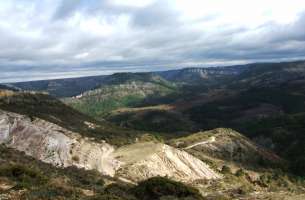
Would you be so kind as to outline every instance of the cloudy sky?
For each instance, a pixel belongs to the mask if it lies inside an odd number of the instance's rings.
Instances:
[[[206,66],[229,65],[243,63],[269,61],[296,60],[305,58],[305,0],[160,0],[0,0],[0,82],[6,82],[105,74],[121,71],[149,71],[169,69],[191,66]]]

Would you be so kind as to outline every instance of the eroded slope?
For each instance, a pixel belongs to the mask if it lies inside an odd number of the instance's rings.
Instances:
[[[74,166],[90,170],[95,169],[105,175],[114,176],[130,181],[135,182],[141,181],[156,176],[166,176],[176,180],[181,180],[186,182],[190,182],[200,179],[215,179],[221,177],[200,160],[187,153],[164,144],[156,143],[141,143],[125,146],[118,149],[111,145],[105,142],[94,142],[92,139],[83,137],[79,134],[68,130],[46,121],[36,118],[32,119],[18,114],[0,111],[0,142],[10,147],[24,152],[28,155],[47,163],[62,167]]]

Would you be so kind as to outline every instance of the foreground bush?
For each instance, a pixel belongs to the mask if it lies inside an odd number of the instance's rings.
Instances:
[[[155,177],[139,183],[139,185],[134,188],[134,192],[136,197],[143,200],[156,200],[161,199],[161,197],[168,199],[186,199],[190,200],[194,199],[198,200],[203,199],[199,193],[196,189],[185,185],[182,183],[170,180],[166,178],[160,177]]]

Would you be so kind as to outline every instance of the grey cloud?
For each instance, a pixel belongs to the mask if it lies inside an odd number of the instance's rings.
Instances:
[[[61,1],[61,3],[59,4],[57,9],[55,13],[54,14],[54,18],[57,19],[64,18],[69,16],[80,6],[81,2],[81,0],[64,0],[66,1]]]
[[[53,77],[74,76],[85,74],[107,73],[121,71],[144,71],[166,69],[170,67],[188,66],[195,63],[201,65],[214,62],[224,63],[301,58],[305,58],[305,13],[301,14],[295,22],[287,25],[282,25],[269,22],[254,29],[238,26],[223,26],[212,29],[207,28],[204,24],[217,19],[217,14],[193,21],[184,21],[180,18],[181,14],[170,5],[170,1],[160,0],[145,7],[136,7],[115,5],[109,0],[98,1],[94,0],[49,0],[50,6],[54,2],[54,7],[45,6],[39,1],[30,16],[39,16],[35,18],[20,16],[21,22],[16,21],[16,27],[7,28],[0,23],[0,49],[0,82],[20,80],[25,76],[34,79]],[[116,30],[109,36],[100,36],[85,29],[81,29],[76,25],[69,24],[69,20],[73,19],[75,13],[80,14],[82,19],[94,17],[104,23],[114,25],[121,16],[128,16],[128,24],[120,30]],[[77,55],[88,54],[85,59],[76,59]],[[23,31],[24,25],[30,26]],[[21,13],[16,13],[17,17]]]
[[[136,10],[133,14],[133,23],[135,26],[144,27],[151,27],[158,28],[161,26],[171,26],[171,27],[176,25],[179,24],[178,17],[179,19],[179,12],[175,10],[170,7],[169,2],[165,1],[158,1],[147,7],[145,7],[141,9]]]
[[[84,12],[87,14],[93,14],[94,12],[101,11],[106,11],[109,6],[109,0],[61,0],[57,6],[57,7],[53,15],[53,19],[64,19],[71,16],[76,12]]]
[[[112,20],[113,16],[116,16],[124,13],[126,14],[130,14],[138,9],[131,7],[128,6],[114,5],[112,1],[110,0],[60,0],[59,4],[57,6],[52,18],[55,20],[64,20],[72,16],[77,12],[80,12],[86,15],[90,16],[99,15],[103,15],[103,17],[109,20]]]

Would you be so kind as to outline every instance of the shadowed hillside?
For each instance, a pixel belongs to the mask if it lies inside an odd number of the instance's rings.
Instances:
[[[51,122],[59,125],[68,129],[72,131],[78,132],[86,136],[92,137],[98,140],[105,140],[111,143],[115,144],[120,145],[133,142],[133,140],[142,132],[138,131],[130,130],[116,126],[104,121],[98,121],[86,115],[79,112],[64,104],[60,101],[46,94],[39,93],[19,92],[14,92],[6,91],[0,98],[0,109],[21,114],[26,115],[32,118],[37,117]],[[90,127],[89,124],[92,124],[93,127]]]

